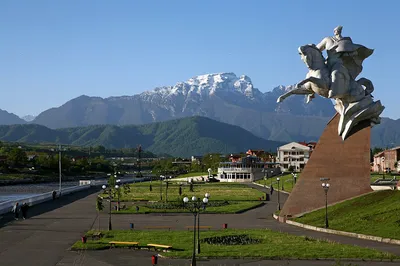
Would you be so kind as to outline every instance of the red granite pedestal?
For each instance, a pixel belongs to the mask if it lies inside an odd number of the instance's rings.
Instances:
[[[337,113],[327,125],[301,175],[281,211],[279,217],[286,217],[297,216],[305,212],[320,208],[325,206],[325,195],[320,178],[329,178],[330,188],[328,194],[328,204],[334,203],[367,193],[372,191],[370,184],[370,122],[366,121],[356,126],[344,142],[338,134],[338,129],[339,116]]]

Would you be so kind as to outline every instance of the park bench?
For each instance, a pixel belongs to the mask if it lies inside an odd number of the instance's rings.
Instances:
[[[101,232],[96,232],[91,235],[92,240],[96,239],[100,239],[103,235]]]
[[[165,251],[169,251],[167,250],[172,249],[172,246],[159,244],[147,244],[148,247],[150,247],[154,248],[155,251],[157,248],[161,248]]]
[[[189,230],[195,228],[196,229],[200,228],[198,229],[207,229],[209,230],[213,227],[211,226],[195,226],[197,227],[191,226],[187,226],[185,227]]]
[[[110,244],[110,248],[115,246],[116,245],[121,245],[134,247],[138,247],[139,242],[135,242],[119,241],[110,241],[109,244]]]
[[[169,229],[170,232],[171,228],[174,228],[170,226],[146,226],[145,229]]]

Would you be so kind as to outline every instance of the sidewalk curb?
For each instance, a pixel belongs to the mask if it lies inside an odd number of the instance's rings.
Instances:
[[[273,213],[273,218],[280,222],[287,223],[287,224],[303,228],[310,230],[326,233],[340,235],[367,240],[375,241],[378,242],[391,244],[400,245],[400,240],[394,239],[375,236],[361,234],[349,232],[330,229],[322,228],[314,226],[312,226],[300,223],[289,220],[285,220],[285,218],[282,222],[277,215]]]
[[[286,191],[282,190],[273,190],[280,193],[284,193],[289,195],[290,193]],[[253,184],[264,188],[264,186],[264,185],[253,182],[251,183]],[[271,188],[269,186],[265,186],[265,188],[269,188],[267,189]]]

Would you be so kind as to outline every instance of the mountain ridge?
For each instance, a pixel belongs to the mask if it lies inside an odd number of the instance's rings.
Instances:
[[[114,125],[139,125],[194,116],[204,116],[221,122],[239,126],[261,138],[277,141],[316,141],[322,133],[326,123],[335,113],[332,101],[318,96],[307,105],[303,97],[295,95],[278,104],[276,100],[280,95],[294,88],[294,85],[285,86],[281,85],[276,87],[270,91],[262,92],[253,85],[250,77],[245,75],[237,76],[231,72],[195,76],[184,82],[178,82],[172,86],[162,86],[131,96],[112,96],[105,98],[82,95],[68,101],[59,107],[48,109],[38,115],[31,123],[43,125],[53,129],[103,124]],[[376,126],[380,133],[373,142],[385,145],[393,142],[397,137],[383,127],[389,126],[398,129],[399,120]]]
[[[275,151],[277,147],[283,144],[282,142],[271,141],[260,138],[245,130],[240,127],[219,122],[205,117],[197,116],[172,120],[164,122],[159,122],[142,125],[127,125],[123,126],[109,125],[95,125],[83,127],[56,129],[50,129],[44,126],[35,124],[16,125],[0,126],[0,140],[4,141],[34,143],[52,143],[85,146],[93,146],[100,145],[110,148],[133,148],[140,144],[144,149],[157,154],[168,154],[181,157],[189,157],[193,155],[212,153],[230,153],[242,152],[249,148]]]

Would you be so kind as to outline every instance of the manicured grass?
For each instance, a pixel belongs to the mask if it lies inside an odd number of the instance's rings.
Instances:
[[[285,175],[272,177],[273,178],[268,178],[268,179],[264,181],[263,179],[261,180],[257,180],[256,183],[263,185],[265,184],[266,186],[270,187],[272,182],[273,187],[276,192],[278,189],[278,184],[277,179],[279,176],[280,180],[279,185],[279,190],[283,190],[286,191],[287,192],[291,192],[293,188],[294,182],[292,174],[287,174]],[[300,175],[301,174],[297,173],[297,182],[300,177]]]
[[[182,196],[179,196],[179,185],[176,183],[171,183],[168,187],[167,197],[169,201],[177,201],[186,196],[190,197],[195,196],[202,199],[207,192],[211,194],[210,200],[215,201],[236,201],[259,200],[259,198],[264,196],[265,194],[256,189],[251,188],[246,185],[240,184],[208,183],[202,184],[194,184],[193,188],[194,192],[190,192],[190,186],[187,184],[182,184]],[[160,181],[152,182],[140,183],[132,184],[130,187],[130,193],[121,195],[121,201],[147,200],[148,201],[160,201]],[[163,183],[161,192],[164,201],[166,197],[166,184]],[[150,192],[150,184],[152,188]]]
[[[241,245],[216,245],[204,243],[201,244],[201,257],[232,257],[236,258],[255,257],[269,259],[287,259],[285,258],[300,259],[331,258],[352,258],[375,259],[392,259],[397,258],[393,255],[375,250],[320,240],[267,230],[260,229],[250,230],[226,229],[227,230],[209,231],[202,231],[200,234],[200,240],[211,237],[245,234],[252,238],[260,240],[260,242],[255,244]],[[130,231],[104,231],[104,237],[99,240],[89,240],[84,245],[81,241],[77,241],[72,248],[73,250],[102,249],[109,247],[108,241],[135,241],[140,242],[139,246],[145,246],[149,243],[172,245],[175,250],[162,254],[165,256],[175,258],[190,258],[192,254],[193,236],[191,231],[143,231],[134,230]]]
[[[262,203],[260,201],[265,195],[257,189],[251,188],[246,185],[242,184],[209,183],[193,184],[193,192],[190,192],[190,186],[187,184],[182,184],[182,195],[179,195],[179,189],[180,185],[176,182],[171,182],[168,187],[168,192],[166,197],[166,184],[163,182],[162,191],[162,202],[160,196],[160,181],[155,182],[139,183],[130,185],[130,192],[127,194],[122,194],[120,198],[121,204],[126,206],[126,209],[120,210],[119,212],[115,211],[113,213],[123,214],[132,213],[165,213],[188,212],[183,206],[183,198],[186,196],[190,198],[194,196],[200,199],[204,198],[207,191],[210,195],[209,203],[205,211],[207,213],[238,213],[258,206]],[[139,212],[136,211],[136,206],[139,206]],[[150,184],[152,187],[152,191],[150,191]],[[168,196],[168,202],[165,201]]]
[[[400,191],[388,191],[379,191],[341,203],[328,207],[329,226],[331,229],[377,236],[388,238],[400,239]],[[320,227],[324,227],[325,209],[321,209],[310,213],[294,220],[298,222]]]
[[[227,205],[221,206],[210,206],[205,209],[202,213],[217,213],[221,214],[238,213],[254,208],[258,207],[263,205],[263,203],[259,201],[230,201]],[[123,210],[117,211],[112,211],[113,214],[131,214],[138,213],[136,214],[157,213],[188,213],[189,211],[184,208],[179,208],[167,209],[163,208],[161,209],[155,208],[151,208],[150,204],[139,206],[139,211],[137,212],[135,206],[130,206]]]
[[[266,184],[267,187],[271,186],[271,181],[275,190],[277,190],[277,183],[278,185],[276,178],[279,177],[280,179],[280,188],[278,189],[282,190],[281,189],[287,192],[291,192],[293,188],[293,184],[292,180],[293,178],[292,174],[287,174],[287,175],[272,177],[274,178],[268,178],[264,183],[264,180],[258,180],[255,182],[262,185]],[[382,178],[382,174],[371,174],[371,184],[377,180],[378,179]],[[386,174],[385,176],[388,180],[393,178],[393,176]],[[300,177],[300,173],[297,173],[297,182]],[[285,189],[282,189],[282,180],[283,182],[283,188]]]
[[[373,173],[375,174],[371,174],[371,184],[377,180],[378,179],[383,179],[384,176],[386,180],[390,180],[394,178],[395,177],[397,177],[397,181],[399,179],[399,175],[395,176],[397,175],[387,174],[381,174]]]

